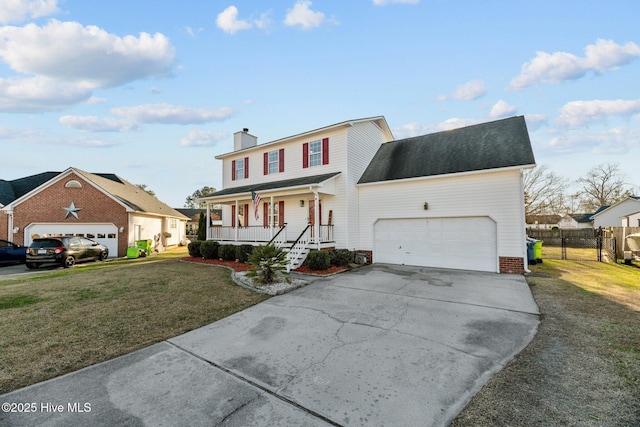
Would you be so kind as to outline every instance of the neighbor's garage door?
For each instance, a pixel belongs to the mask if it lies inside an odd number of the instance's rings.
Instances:
[[[400,264],[431,267],[476,270],[494,272],[498,272],[496,223],[488,217],[467,217],[463,218],[382,219],[377,221],[374,228],[374,262]]]
[[[46,235],[80,235],[89,238],[102,244],[108,247],[109,251],[109,257],[117,257],[118,253],[118,232],[117,227],[113,224],[96,223],[68,224],[43,223],[39,224],[33,224],[25,228],[25,244],[30,245],[33,236],[37,235],[41,236]]]

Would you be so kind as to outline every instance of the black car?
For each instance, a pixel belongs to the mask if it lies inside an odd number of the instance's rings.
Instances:
[[[38,238],[34,239],[30,246],[26,255],[26,266],[31,269],[36,268],[44,264],[59,264],[66,268],[73,266],[77,262],[93,260],[98,260],[102,261],[108,257],[108,247],[86,238],[73,236],[62,236],[60,237],[54,237]]]
[[[24,246],[19,245],[6,240],[0,240],[0,264],[5,264],[24,263],[25,261],[26,253],[28,248]]]

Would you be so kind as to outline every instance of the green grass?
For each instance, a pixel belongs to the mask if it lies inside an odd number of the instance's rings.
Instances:
[[[208,324],[266,299],[264,295],[254,293],[236,285],[230,280],[230,270],[213,266],[180,262],[177,257],[187,255],[186,250],[137,260],[110,261],[105,263],[92,263],[18,279],[0,280],[0,394],[116,357]]]
[[[11,295],[4,295],[0,296],[0,310],[24,307],[29,305],[34,304],[42,300],[43,299],[38,297],[38,296],[26,294],[15,294]]]
[[[601,326],[592,332],[603,340],[604,347],[618,368],[619,373],[627,384],[640,390],[640,267],[602,262],[590,262],[559,260],[546,260],[542,263],[531,267],[534,273],[548,275],[548,279],[537,277],[528,278],[529,284],[554,288],[559,298],[563,298],[567,307],[586,318],[601,320]]]

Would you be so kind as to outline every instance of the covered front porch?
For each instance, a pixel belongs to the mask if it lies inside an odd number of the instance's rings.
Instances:
[[[312,249],[321,249],[335,246],[333,209],[335,194],[334,179],[340,172],[323,175],[237,187],[219,191],[203,199],[206,203],[208,218],[213,206],[222,210],[222,225],[207,224],[207,240],[215,240],[222,244],[241,244],[260,245],[270,243],[289,249],[299,242],[306,242],[306,246]]]

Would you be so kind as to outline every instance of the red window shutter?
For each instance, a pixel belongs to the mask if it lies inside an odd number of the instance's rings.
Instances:
[[[324,165],[329,164],[329,138],[324,138],[322,141],[322,164]]]
[[[232,181],[236,180],[236,162],[234,159],[232,162]]]
[[[304,143],[303,146],[303,168],[308,168],[309,166],[309,145],[308,143]]]
[[[285,165],[284,162],[284,148],[283,148],[279,150],[279,172],[284,172]]]
[[[264,227],[268,227],[269,225],[269,203],[265,202],[263,204],[263,225]]]
[[[268,156],[269,156],[268,152],[265,152],[263,156],[263,174],[266,175],[268,174]]]
[[[236,207],[237,206],[233,205],[231,207],[231,226],[234,227],[236,226]]]
[[[285,221],[284,220],[285,216],[284,215],[284,201],[279,201],[279,207],[278,218],[279,226],[283,226]]]
[[[249,210],[249,204],[245,204],[244,207],[244,222],[243,226],[247,227],[249,224],[250,211]]]
[[[247,179],[249,178],[249,159],[250,158],[246,157],[244,159],[244,178]]]

